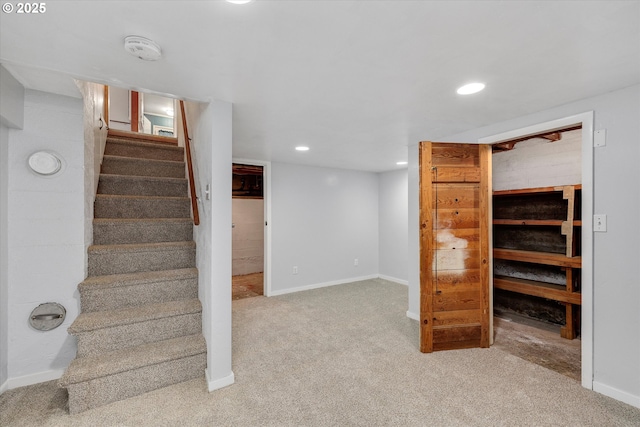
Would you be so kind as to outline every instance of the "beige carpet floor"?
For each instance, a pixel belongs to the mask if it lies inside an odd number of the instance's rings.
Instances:
[[[207,393],[204,378],[169,387],[71,416],[67,414],[65,392],[50,382],[9,391],[0,396],[0,425],[5,426],[636,426],[640,425],[640,410],[583,388],[574,380],[496,348],[463,350],[421,354],[418,350],[418,323],[406,317],[407,288],[378,279],[270,298],[258,297],[233,302],[233,367],[236,377],[235,385],[211,393]]]

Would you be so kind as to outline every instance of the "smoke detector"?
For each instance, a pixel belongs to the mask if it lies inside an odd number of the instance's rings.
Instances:
[[[139,58],[146,61],[155,61],[161,58],[162,52],[160,46],[152,40],[138,36],[129,36],[125,38],[124,47],[126,51]]]

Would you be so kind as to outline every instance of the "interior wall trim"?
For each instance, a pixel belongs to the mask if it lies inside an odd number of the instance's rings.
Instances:
[[[18,377],[9,378],[3,385],[4,388],[5,384],[8,390],[16,388],[40,383],[58,379],[61,378],[64,373],[65,369],[59,369],[57,370],[49,370],[27,375]]]
[[[210,372],[205,368],[205,374],[207,382],[208,387],[208,391],[211,392],[234,384],[235,380],[235,376],[233,372],[226,376],[218,379],[211,379],[209,373]]]
[[[292,293],[315,289],[339,285],[360,281],[369,280],[379,278],[379,274],[373,274],[371,275],[354,277],[332,281],[313,284],[308,285],[300,287],[289,288],[281,290],[274,291],[268,296],[277,296]]]
[[[640,408],[640,396],[636,396],[607,385],[594,381],[593,384],[593,389],[594,391],[638,408]]]

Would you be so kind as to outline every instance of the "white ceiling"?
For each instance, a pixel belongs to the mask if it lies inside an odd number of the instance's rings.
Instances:
[[[238,157],[373,171],[393,170],[407,155],[407,147],[425,139],[440,139],[456,133],[640,83],[640,1],[278,1],[258,0],[246,5],[234,5],[221,1],[47,1],[44,15],[0,14],[0,60],[26,87],[78,96],[68,76],[194,100],[222,100],[234,103],[233,154]],[[128,35],[140,35],[154,40],[162,46],[163,58],[156,62],[143,62],[123,50],[123,38]],[[455,94],[456,87],[476,79],[487,84],[485,91],[466,97]],[[306,154],[292,150],[299,143],[312,147]]]

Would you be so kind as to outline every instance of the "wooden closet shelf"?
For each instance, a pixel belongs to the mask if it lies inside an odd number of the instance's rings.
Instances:
[[[568,257],[564,254],[551,253],[530,251],[498,248],[494,248],[493,252],[494,258],[506,260],[517,261],[539,264],[559,266],[562,267],[581,268],[581,256]]]
[[[493,222],[494,225],[513,225],[536,226],[561,226],[566,221],[560,220],[542,220],[520,219],[494,219]],[[582,226],[582,220],[573,220],[573,226],[578,227]]]
[[[581,294],[578,292],[573,292],[567,291],[565,285],[559,285],[523,279],[501,276],[496,276],[494,279],[494,288],[544,298],[561,302],[579,305],[581,304]]]
[[[581,190],[581,184],[574,184],[576,185],[558,186],[545,187],[531,188],[522,189],[506,190],[502,190],[494,191],[493,194],[494,196],[517,195],[528,194],[545,193],[562,192],[564,187],[572,187],[576,190]]]

